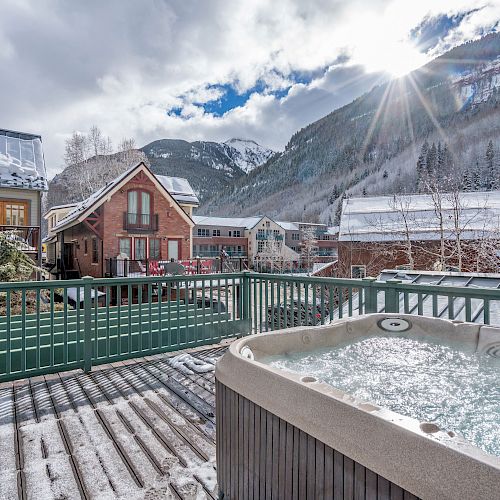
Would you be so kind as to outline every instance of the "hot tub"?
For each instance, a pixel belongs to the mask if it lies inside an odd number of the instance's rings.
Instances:
[[[337,321],[322,327],[302,327],[251,336],[233,342],[216,367],[217,447],[217,471],[220,497],[225,499],[264,498],[303,499],[307,498],[426,499],[500,499],[500,458],[465,440],[451,429],[442,429],[432,421],[423,421],[353,396],[318,379],[314,374],[297,373],[278,368],[269,361],[280,355],[320,352],[382,336],[391,336],[425,342],[441,342],[468,355],[500,356],[500,329],[481,325],[406,315],[375,314]]]

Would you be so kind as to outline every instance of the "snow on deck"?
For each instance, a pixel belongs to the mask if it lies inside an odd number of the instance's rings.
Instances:
[[[124,498],[128,500],[166,498],[201,499],[216,498],[215,442],[215,400],[214,363],[223,353],[226,347],[216,346],[192,351],[175,356],[161,355],[98,367],[89,374],[76,371],[38,377],[0,385],[0,499],[35,498],[47,500],[65,498],[104,499]]]

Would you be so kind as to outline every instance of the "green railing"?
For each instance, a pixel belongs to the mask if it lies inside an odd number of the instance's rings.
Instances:
[[[243,314],[243,276],[236,273],[207,275],[96,279],[88,278],[76,280],[0,283],[0,381],[78,368],[89,370],[92,365],[218,342],[223,339],[248,331]]]
[[[396,281],[379,282],[373,279],[343,279],[242,272],[225,274],[101,279],[84,278],[80,280],[0,283],[0,381],[78,368],[90,370],[93,365],[214,343],[229,337],[304,325],[317,325],[341,318],[376,312],[390,312],[414,314],[500,325],[500,289],[453,287],[449,286],[409,284]]]

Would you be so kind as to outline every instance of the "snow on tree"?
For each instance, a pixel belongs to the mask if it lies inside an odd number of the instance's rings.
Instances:
[[[301,254],[302,263],[303,262],[307,268],[312,268],[315,256],[317,255],[318,247],[318,242],[315,228],[312,226],[306,226],[302,231]]]

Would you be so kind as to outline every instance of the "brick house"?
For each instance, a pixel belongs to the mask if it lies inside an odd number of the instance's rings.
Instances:
[[[136,264],[139,272],[147,272],[147,267],[152,261],[190,259],[192,254],[192,230],[194,223],[191,217],[193,207],[198,206],[198,200],[188,182],[184,179],[155,175],[141,162],[128,170],[85,200],[73,206],[52,207],[45,215],[49,225],[49,233],[45,241],[47,245],[47,254],[53,261],[52,276],[70,278],[88,275],[98,277],[110,275],[111,265],[119,258]]]
[[[379,275],[383,269],[407,269],[437,271],[474,272],[500,272],[500,191],[485,192],[441,193],[438,203],[431,195],[423,194],[398,197],[390,196],[351,198],[344,200],[341,217],[338,248],[338,276],[355,278]]]

